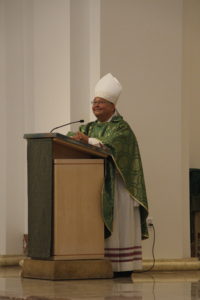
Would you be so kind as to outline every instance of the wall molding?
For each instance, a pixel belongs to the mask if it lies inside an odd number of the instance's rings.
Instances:
[[[155,263],[154,267],[151,271],[189,271],[200,270],[200,263],[199,258],[195,257],[194,258],[176,259],[160,259],[155,261]],[[0,255],[0,266],[22,266],[23,264],[24,259],[27,259],[27,256],[21,255]],[[149,269],[153,264],[153,260],[143,260],[143,270],[145,271]]]

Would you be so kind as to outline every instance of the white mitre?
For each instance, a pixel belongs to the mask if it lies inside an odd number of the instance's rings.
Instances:
[[[116,105],[117,101],[122,90],[122,87],[118,80],[110,73],[108,73],[99,80],[95,87],[95,97],[99,97],[111,102]]]

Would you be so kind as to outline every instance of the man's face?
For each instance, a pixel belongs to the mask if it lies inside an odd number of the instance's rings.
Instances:
[[[99,121],[103,122],[108,120],[113,114],[115,110],[115,108],[114,104],[102,98],[98,97],[96,97],[95,99],[94,97],[92,108],[94,114],[97,118]]]

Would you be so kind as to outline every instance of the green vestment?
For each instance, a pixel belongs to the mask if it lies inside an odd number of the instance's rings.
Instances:
[[[99,139],[104,145],[110,153],[110,157],[106,161],[106,166],[105,179],[103,191],[103,213],[106,230],[108,236],[112,233],[114,197],[115,172],[118,172],[121,176],[124,182],[126,188],[132,198],[139,203],[141,219],[141,223],[142,239],[148,238],[148,231],[146,221],[148,213],[148,206],[143,171],[141,159],[137,141],[135,136],[128,123],[124,121],[122,116],[118,115],[113,117],[110,122],[98,122],[100,121],[91,122],[85,125],[80,126],[80,131],[90,137]]]

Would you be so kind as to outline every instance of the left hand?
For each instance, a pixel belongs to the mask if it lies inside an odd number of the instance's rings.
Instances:
[[[88,139],[89,139],[87,135],[86,135],[81,132],[77,132],[76,135],[75,135],[71,137],[72,139],[86,143],[88,143]]]

